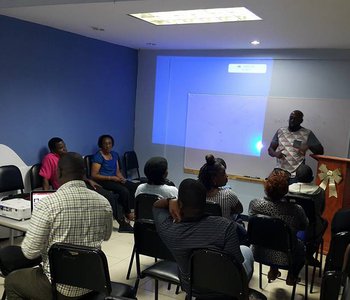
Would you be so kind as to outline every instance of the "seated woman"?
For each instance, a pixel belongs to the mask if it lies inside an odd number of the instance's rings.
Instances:
[[[283,197],[288,193],[288,176],[284,171],[278,170],[274,170],[264,183],[264,187],[266,196],[262,199],[256,199],[251,201],[249,207],[249,215],[255,215],[260,214],[282,219],[285,223],[289,225],[292,231],[296,235],[298,230],[304,230],[308,224],[308,220],[302,208],[298,205],[285,201]],[[287,285],[294,285],[298,278],[298,275],[304,264],[305,260],[305,255],[304,242],[297,240],[296,250],[293,252],[294,258],[294,264],[288,272],[287,280],[286,281]],[[268,261],[271,257],[271,262],[278,264],[283,265],[288,263],[286,254],[278,251],[263,249],[257,247],[253,247],[253,253],[259,253],[259,256],[264,256]],[[271,266],[268,275],[269,281],[274,280],[281,275],[277,267]]]
[[[221,189],[221,187],[225,186],[228,181],[225,168],[222,163],[218,160],[211,154],[210,154],[205,157],[207,162],[201,168],[199,172],[198,178],[200,182],[204,185],[207,191],[207,201],[213,201],[219,203],[221,207],[222,211],[222,216],[226,218],[231,220],[236,217],[236,215],[243,212],[243,207],[241,203],[235,193],[230,189]]]
[[[134,195],[137,185],[125,179],[120,171],[118,164],[118,155],[116,151],[112,151],[114,144],[114,140],[112,136],[108,135],[101,135],[98,140],[98,145],[100,148],[100,150],[94,154],[92,161],[91,173],[91,177],[96,181],[104,188],[111,191],[116,192],[119,196],[119,200],[124,209],[126,216],[129,220],[134,220],[134,215],[130,209],[130,205],[134,200]]]
[[[296,171],[296,176],[297,182],[289,185],[289,196],[293,197],[293,195],[309,197],[307,198],[314,203],[315,211],[315,222],[307,227],[306,230],[298,233],[298,237],[305,242],[306,246],[306,256],[309,265],[314,266],[320,266],[322,263],[312,256],[317,250],[321,242],[321,239],[329,223],[322,217],[325,207],[325,191],[320,187],[312,183],[314,178],[312,169],[306,164],[301,164]]]
[[[176,197],[177,199],[178,191],[175,186],[171,186],[167,184],[168,166],[167,160],[162,157],[151,157],[146,163],[144,169],[144,173],[147,178],[148,182],[142,184],[138,186],[135,193],[135,198],[140,194],[144,193],[156,195],[160,198],[171,198]]]

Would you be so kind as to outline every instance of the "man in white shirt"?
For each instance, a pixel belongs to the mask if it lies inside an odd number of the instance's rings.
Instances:
[[[84,176],[84,163],[82,157],[76,153],[70,152],[61,157],[58,164],[58,179],[60,186],[56,192],[42,199],[34,209],[28,230],[21,246],[24,256],[29,259],[34,259],[42,255],[43,266],[35,268],[20,269],[9,274],[5,279],[5,288],[8,300],[19,299],[31,299],[44,300],[51,299],[51,288],[48,252],[52,244],[59,242],[95,247],[100,247],[102,242],[110,238],[112,231],[112,209],[106,198],[87,188],[83,180]],[[58,285],[59,299],[76,299],[90,291],[85,289],[64,285]]]

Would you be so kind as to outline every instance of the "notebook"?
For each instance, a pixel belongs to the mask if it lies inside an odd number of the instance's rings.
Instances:
[[[35,190],[33,191],[32,191],[30,196],[31,207],[31,211],[33,211],[33,210],[39,201],[49,195],[55,192],[55,190]]]

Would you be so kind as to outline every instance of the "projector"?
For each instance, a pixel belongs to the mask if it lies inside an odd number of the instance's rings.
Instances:
[[[19,198],[15,198],[13,199],[2,201],[0,201],[0,215],[6,217],[17,220],[21,220],[28,219],[31,217],[31,208],[30,201],[23,199]]]

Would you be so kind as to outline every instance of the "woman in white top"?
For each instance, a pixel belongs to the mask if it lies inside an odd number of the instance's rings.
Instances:
[[[135,193],[135,197],[142,193],[144,193],[156,195],[160,198],[172,198],[177,197],[178,193],[177,187],[169,185],[169,181],[167,180],[168,170],[168,164],[166,159],[162,157],[151,157],[146,163],[144,169],[144,173],[148,180],[148,182],[143,184],[139,185]]]

